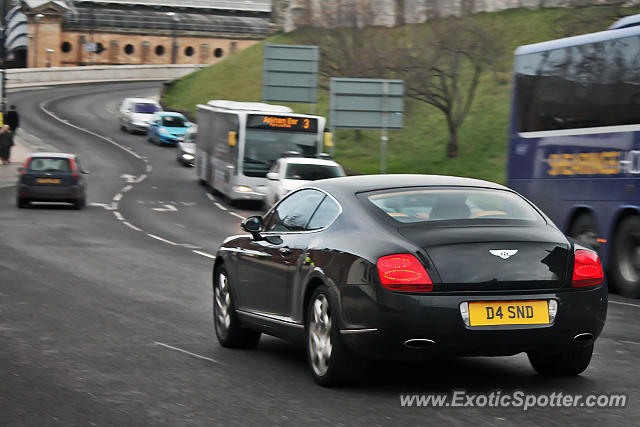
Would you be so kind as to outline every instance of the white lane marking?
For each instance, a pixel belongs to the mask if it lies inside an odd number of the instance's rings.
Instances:
[[[115,195],[117,196],[114,196],[113,200],[117,202],[121,200],[123,196],[122,193],[118,193],[118,194]]]
[[[175,212],[179,210],[174,206],[169,204],[167,204],[162,205],[165,207],[161,208],[151,208],[155,211],[160,212]]]
[[[125,151],[131,155],[139,159],[142,159],[140,155],[128,148],[116,142],[97,133],[70,123],[66,120],[62,119],[55,114],[48,110],[45,105],[56,100],[50,100],[44,101],[39,104],[39,108],[47,114],[53,118],[57,120],[66,125],[89,134],[106,141]],[[63,97],[58,99],[65,98]]]
[[[101,207],[105,209],[106,210],[112,210],[112,208],[111,204],[99,203],[97,203],[93,202],[95,203],[90,203],[90,206]]]
[[[137,179],[137,177],[133,175],[128,174],[124,174],[120,177],[125,180],[126,180],[127,183],[135,183]]]
[[[112,202],[111,206],[111,210],[118,210],[119,207],[119,203],[117,201],[113,201],[115,202]]]
[[[147,173],[151,173],[152,171],[152,166],[149,164],[148,164],[146,169]]]
[[[220,209],[224,211],[227,211],[227,208],[218,202],[213,203]]]
[[[210,200],[214,202],[215,202],[215,198],[209,193],[206,193],[206,195],[209,199]]]
[[[203,252],[196,250],[191,251],[197,254],[208,258],[215,259],[216,257],[216,256]]]
[[[177,244],[177,246],[179,246],[183,247],[187,249],[200,249],[200,247],[192,244],[186,243],[182,243],[184,244]]]
[[[640,342],[629,341],[625,340],[620,340],[621,343],[627,344],[640,345]]]
[[[136,183],[140,183],[146,179],[148,175],[144,174],[139,177],[138,178],[136,182]]]
[[[124,221],[124,219],[120,212],[116,211],[114,211],[114,214],[119,221]]]
[[[639,304],[635,304],[623,302],[611,300],[608,301],[611,303],[616,304],[629,306],[636,307],[640,308],[640,306]]]
[[[121,193],[125,193],[131,190],[132,188],[133,190],[133,186],[132,185],[128,185],[124,187],[121,191]]]
[[[177,244],[171,241],[165,239],[161,237],[148,233],[146,233],[146,235],[152,238],[166,243],[171,245],[176,246]]]
[[[159,342],[155,341],[154,344],[176,351],[183,353],[195,358],[208,361],[213,363],[222,365],[222,363],[214,359],[194,353],[188,351],[183,349]]]
[[[126,221],[121,222],[128,227],[136,231],[141,232],[143,231],[141,229]]]
[[[237,217],[238,218],[242,220],[243,220],[247,219],[241,215],[231,211],[227,213]]]

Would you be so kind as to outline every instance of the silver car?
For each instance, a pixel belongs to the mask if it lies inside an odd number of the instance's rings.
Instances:
[[[141,98],[125,98],[119,109],[119,117],[120,129],[132,133],[146,133],[154,116],[155,113],[162,110],[161,106],[155,101],[151,99]]]

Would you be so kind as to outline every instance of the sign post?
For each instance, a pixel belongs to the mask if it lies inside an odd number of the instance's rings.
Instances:
[[[335,128],[354,129],[381,129],[380,151],[380,173],[387,173],[387,157],[388,129],[403,129],[404,93],[404,84],[402,80],[377,79],[331,78],[330,83],[330,125],[333,134]]]

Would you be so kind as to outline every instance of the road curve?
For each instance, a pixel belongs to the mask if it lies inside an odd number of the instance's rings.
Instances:
[[[82,211],[48,206],[18,211],[13,188],[0,189],[0,415],[3,425],[240,424],[339,425],[414,425],[447,423],[453,425],[619,424],[628,425],[640,416],[637,363],[640,346],[640,302],[612,296],[608,321],[590,367],[580,378],[552,379],[536,376],[524,355],[496,358],[469,358],[406,364],[379,362],[365,384],[352,388],[326,389],[316,386],[308,372],[303,349],[277,339],[263,338],[255,351],[233,351],[219,347],[212,331],[210,275],[215,249],[228,234],[239,233],[240,218],[260,211],[241,210],[222,204],[197,183],[193,170],[177,164],[174,149],[150,145],[144,136],[127,134],[119,130],[114,111],[124,96],[158,96],[160,85],[142,82],[68,86],[11,93],[10,102],[18,105],[25,130],[60,150],[78,153],[89,171],[88,207]],[[407,408],[400,405],[400,393],[447,393],[462,389],[476,393],[524,391],[535,394],[561,392],[566,394],[621,393],[629,395],[627,408],[511,408],[477,407]]]

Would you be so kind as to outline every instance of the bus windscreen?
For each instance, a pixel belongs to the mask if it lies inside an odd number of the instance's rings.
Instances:
[[[318,139],[317,134],[302,132],[281,131],[247,128],[246,132],[243,163],[243,172],[245,176],[260,177],[264,177],[271,167],[274,161],[281,157],[284,153],[292,151],[298,152],[303,156],[314,156],[317,152]]]

